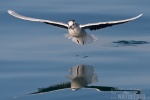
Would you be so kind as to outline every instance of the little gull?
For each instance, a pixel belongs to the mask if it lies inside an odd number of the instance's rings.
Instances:
[[[13,16],[21,19],[26,20],[38,22],[41,22],[47,24],[53,25],[61,28],[68,29],[68,31],[69,33],[65,35],[69,40],[71,38],[73,42],[77,43],[78,44],[82,44],[82,45],[91,43],[95,41],[96,40],[97,40],[96,36],[89,34],[84,30],[86,29],[90,29],[91,31],[100,29],[108,27],[119,24],[122,24],[136,19],[142,16],[144,14],[141,14],[135,17],[123,20],[113,21],[102,22],[92,23],[82,25],[75,22],[75,20],[69,20],[68,24],[67,24],[60,22],[53,21],[49,20],[39,19],[23,16],[11,10],[8,10],[8,13]]]

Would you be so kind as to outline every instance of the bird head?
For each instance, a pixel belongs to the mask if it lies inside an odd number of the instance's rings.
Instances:
[[[69,20],[68,25],[69,30],[70,29],[74,29],[76,26],[75,20]]]

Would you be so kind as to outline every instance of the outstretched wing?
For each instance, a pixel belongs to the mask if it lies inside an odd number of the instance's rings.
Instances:
[[[123,20],[115,21],[102,22],[94,23],[84,24],[86,25],[80,25],[80,27],[85,29],[96,30],[108,27],[115,25],[122,24],[136,19],[142,16],[144,14],[141,14],[137,16],[132,18]]]
[[[39,91],[35,92],[29,94],[38,94],[42,93],[55,91],[58,90],[66,89],[71,87],[71,83],[70,82],[67,82],[59,84],[48,86],[50,87],[42,88],[38,88],[38,90]]]
[[[68,25],[64,23],[60,22],[57,22],[48,20],[38,19],[29,17],[23,16],[11,10],[8,10],[8,13],[13,16],[21,19],[26,20],[38,22],[42,22],[48,24],[56,26],[61,28],[68,29]]]
[[[125,91],[132,92],[136,92],[136,94],[140,94],[142,92],[140,90],[128,89],[119,89],[115,87],[101,86],[87,86],[84,88],[89,88],[98,90],[99,91]]]

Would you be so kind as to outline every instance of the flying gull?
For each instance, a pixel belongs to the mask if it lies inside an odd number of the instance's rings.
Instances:
[[[91,31],[100,29],[108,27],[115,25],[122,24],[136,19],[142,16],[144,14],[141,14],[135,17],[123,20],[113,21],[102,22],[92,23],[82,25],[75,22],[75,20],[69,20],[68,24],[62,22],[58,22],[49,20],[40,19],[34,18],[23,16],[11,10],[8,10],[8,13],[13,16],[24,20],[34,21],[37,22],[41,22],[47,24],[56,26],[61,28],[68,29],[68,31],[69,33],[64,36],[68,38],[68,39],[72,39],[72,41],[78,44],[82,44],[82,45],[91,43],[95,41],[96,40],[97,40],[96,36],[92,35],[93,34],[89,34],[84,30],[86,29],[90,29]]]

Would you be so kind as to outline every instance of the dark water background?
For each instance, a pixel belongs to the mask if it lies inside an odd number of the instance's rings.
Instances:
[[[150,1],[146,0],[102,0],[73,0],[75,1],[67,0],[1,0],[0,3],[0,100],[56,100],[60,99],[83,100],[100,100],[104,99],[109,100],[131,99],[127,97],[122,98],[118,97],[123,93],[102,92],[98,92],[94,90],[86,89],[81,89],[78,91],[73,91],[69,89],[60,91],[37,95],[26,96],[26,94],[36,91],[37,88],[44,87],[54,84],[69,81],[65,76],[69,74],[68,69],[73,66],[80,64],[87,64],[94,67],[99,78],[99,82],[92,85],[112,86],[127,89],[141,89],[144,97],[141,99],[150,99],[150,77],[150,27],[150,13],[149,8]],[[99,40],[91,44],[83,46],[76,44],[64,37],[64,34],[68,31],[59,28],[40,23],[21,20],[13,17],[7,14],[7,10],[13,10],[23,15],[37,18],[61,21],[67,23],[68,20],[73,19],[82,24],[93,22],[116,20],[126,19],[142,13],[145,14],[140,18],[132,22],[125,24],[111,27],[96,31],[91,31],[87,30],[88,33],[91,33],[99,37]],[[16,98],[12,97],[19,96]]]

